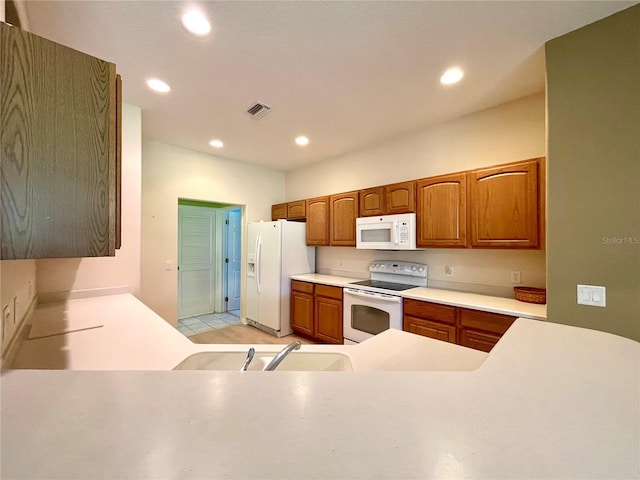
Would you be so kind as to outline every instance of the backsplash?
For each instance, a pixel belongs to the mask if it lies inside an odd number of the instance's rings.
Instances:
[[[428,287],[463,291],[482,294],[513,298],[513,287],[518,285],[546,288],[546,275],[545,252],[540,250],[430,249],[422,251],[392,251],[360,250],[350,247],[318,247],[316,255],[316,271],[320,273],[359,278],[369,278],[369,266],[373,260],[400,260],[428,264]],[[511,283],[511,272],[520,272],[521,284]],[[447,276],[445,267],[450,267],[451,276]]]

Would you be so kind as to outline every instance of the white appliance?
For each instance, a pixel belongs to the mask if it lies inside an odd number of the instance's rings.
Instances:
[[[409,213],[407,214],[402,214],[368,217],[361,217],[356,219],[356,248],[361,249],[396,250],[416,250],[416,213]]]
[[[427,287],[427,265],[409,262],[385,261],[374,261],[370,267],[370,279],[349,284],[343,288],[343,328],[344,344],[353,344],[362,342],[390,328],[402,330],[403,314],[402,297],[394,293],[420,286]]]
[[[292,333],[290,326],[290,275],[315,273],[315,247],[306,247],[306,223],[281,221],[272,222],[253,222],[248,224],[248,247],[246,281],[247,290],[246,301],[246,317],[247,323],[278,337],[286,336]]]

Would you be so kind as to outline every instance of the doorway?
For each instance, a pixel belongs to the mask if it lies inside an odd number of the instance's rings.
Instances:
[[[241,247],[243,206],[230,204],[206,202],[196,200],[178,199],[178,317],[180,326],[197,325],[198,333],[205,332],[203,322],[211,327],[224,326],[219,315],[225,315],[229,311],[236,313],[239,321],[241,274]]]

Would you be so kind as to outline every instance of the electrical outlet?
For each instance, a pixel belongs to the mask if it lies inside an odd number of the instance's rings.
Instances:
[[[168,260],[166,261],[165,262],[165,270],[167,271],[171,271],[172,269],[172,261]]]
[[[445,271],[446,277],[453,277],[453,266],[451,266],[447,265],[446,267],[445,265]]]
[[[521,284],[521,271],[511,271],[511,283],[517,284]]]

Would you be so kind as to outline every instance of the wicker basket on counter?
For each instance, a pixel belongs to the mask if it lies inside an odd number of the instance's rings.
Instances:
[[[521,301],[529,303],[542,304],[546,304],[546,289],[541,288],[527,287],[514,287],[515,299]]]

